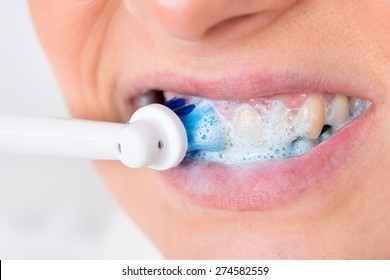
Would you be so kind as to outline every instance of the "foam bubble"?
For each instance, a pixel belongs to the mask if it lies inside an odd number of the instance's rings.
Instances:
[[[256,104],[255,108],[258,118],[254,120],[244,120],[244,129],[247,121],[247,131],[237,130],[237,115],[247,110],[249,105],[238,102],[214,101],[202,101],[209,102],[208,106],[212,106],[216,108],[218,113],[215,117],[222,129],[221,130],[224,136],[224,149],[221,151],[211,151],[196,153],[191,159],[235,165],[259,161],[289,157],[299,154],[303,148],[298,148],[291,143],[301,137],[303,137],[310,128],[306,123],[298,121],[297,112],[291,112],[292,110],[286,108],[282,102],[274,100],[272,104],[267,104],[263,106]],[[200,133],[202,133],[207,136],[202,129]]]
[[[248,102],[237,101],[210,100],[194,97],[188,101],[200,108],[213,108],[203,114],[197,114],[203,116],[204,120],[202,125],[194,130],[195,134],[193,142],[201,143],[200,148],[212,143],[217,139],[223,143],[223,149],[207,150],[200,149],[188,157],[192,160],[206,162],[215,162],[234,166],[238,166],[249,163],[299,156],[306,153],[336,132],[341,126],[336,129],[330,128],[317,139],[309,139],[304,136],[312,127],[299,119],[299,108],[292,106],[287,108],[282,100],[274,99],[261,99]],[[354,98],[350,100],[351,116],[347,123],[364,113],[371,103],[366,100]],[[330,103],[328,99],[324,99],[326,111],[330,111]]]

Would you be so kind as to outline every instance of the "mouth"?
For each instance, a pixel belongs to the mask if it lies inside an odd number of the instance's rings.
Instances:
[[[189,104],[195,104],[196,108],[211,108],[208,114],[199,114],[204,122],[202,126],[197,126],[189,144],[195,142],[195,147],[191,149],[186,158],[178,167],[159,173],[162,179],[183,195],[196,203],[211,207],[236,210],[262,210],[284,205],[314,191],[322,193],[325,188],[329,191],[337,189],[336,183],[332,187],[329,183],[336,182],[339,170],[348,171],[348,165],[353,164],[354,158],[367,141],[364,135],[369,135],[372,125],[368,117],[374,106],[359,90],[353,93],[353,87],[346,85],[341,86],[336,83],[317,85],[297,84],[290,82],[281,87],[279,83],[264,84],[260,90],[242,94],[233,95],[234,89],[229,89],[224,95],[210,82],[206,87],[192,82],[185,82],[186,86],[180,89],[180,81],[178,87],[166,87],[162,84],[142,89],[143,94],[147,92],[148,100],[161,102],[176,97],[185,98]],[[145,94],[130,98],[130,103],[145,105]],[[236,92],[249,91],[242,87]],[[214,118],[213,122],[210,126],[210,117]],[[218,141],[218,146],[211,143]]]

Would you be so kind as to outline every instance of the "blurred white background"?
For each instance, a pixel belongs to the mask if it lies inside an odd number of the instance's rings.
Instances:
[[[84,161],[67,159],[0,155],[0,259],[158,259],[162,256],[119,207],[101,182],[91,163]],[[31,21],[26,0],[0,1],[0,111],[33,115],[62,117],[69,116],[49,65],[37,40]]]

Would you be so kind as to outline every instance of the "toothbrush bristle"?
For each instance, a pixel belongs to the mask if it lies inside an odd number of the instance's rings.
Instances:
[[[164,105],[169,108],[176,113],[179,117],[180,118],[184,117],[184,116],[189,114],[195,109],[195,105],[193,104],[186,105],[186,100],[183,98],[177,98],[175,97],[165,102]]]
[[[165,102],[164,105],[174,111],[181,108],[185,105],[185,101],[186,102],[184,98],[177,98],[175,97]]]
[[[197,104],[197,107],[193,104],[186,104],[186,100],[183,98],[178,98],[174,97],[166,102],[164,104],[178,115],[186,129],[188,142],[188,146],[187,157],[201,151],[208,151],[217,152],[223,150],[223,140],[221,128],[214,109],[208,104]]]
[[[189,104],[191,105],[188,105],[175,111],[175,112],[179,117],[183,117],[189,114],[195,109],[195,105],[193,104]]]

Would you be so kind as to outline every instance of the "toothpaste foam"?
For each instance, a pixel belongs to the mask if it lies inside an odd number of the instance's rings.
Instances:
[[[306,124],[299,121],[297,117],[297,112],[291,109],[287,109],[282,102],[276,100],[271,104],[258,104],[250,109],[248,104],[243,104],[239,102],[213,101],[203,99],[195,101],[197,107],[211,107],[215,108],[215,118],[212,124],[218,123],[223,139],[223,150],[217,151],[200,151],[192,156],[191,159],[200,161],[213,162],[217,162],[232,165],[239,165],[246,163],[274,159],[296,156],[306,152],[311,144],[307,144],[295,140],[303,136],[311,128]],[[210,137],[215,138],[212,125],[206,125],[199,132],[200,137],[208,138]],[[247,113],[254,118],[251,119],[238,120],[239,116]],[[206,123],[210,124],[209,118],[206,118]]]

